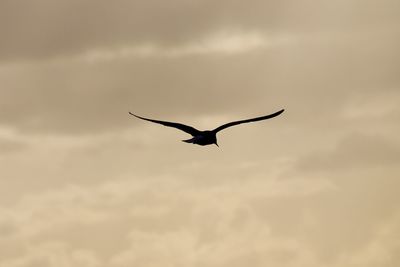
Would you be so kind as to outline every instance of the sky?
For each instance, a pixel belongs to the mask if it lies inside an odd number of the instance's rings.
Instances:
[[[197,0],[142,1],[68,0],[1,0],[0,8],[0,267],[241,267],[245,266],[308,267],[395,267],[400,265],[400,74],[400,2],[396,0],[287,0],[283,1]],[[285,112],[274,119],[230,128],[218,134],[218,146],[195,146],[180,141],[191,137],[183,132],[134,118],[128,112],[151,118],[185,123],[200,129],[212,129],[226,122],[270,114],[283,108]]]

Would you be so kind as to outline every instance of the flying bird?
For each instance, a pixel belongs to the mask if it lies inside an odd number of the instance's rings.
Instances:
[[[183,142],[195,144],[203,146],[207,145],[214,144],[218,146],[216,134],[220,131],[225,129],[229,127],[245,123],[253,122],[270,119],[275,117],[281,114],[285,110],[283,109],[279,111],[268,115],[249,119],[235,121],[224,124],[218,127],[213,130],[209,130],[201,131],[194,128],[190,126],[179,123],[151,119],[142,117],[129,112],[129,114],[134,116],[140,119],[170,127],[176,128],[185,132],[193,136],[191,138],[186,140],[182,140]]]

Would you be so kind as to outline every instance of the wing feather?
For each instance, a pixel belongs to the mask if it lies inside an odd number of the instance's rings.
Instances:
[[[216,133],[229,127],[245,123],[253,122],[270,119],[279,115],[283,112],[284,112],[284,109],[283,109],[279,111],[272,114],[271,114],[264,116],[248,119],[236,121],[231,122],[221,125],[212,131]]]
[[[193,136],[197,135],[200,131],[190,126],[179,123],[164,121],[151,119],[142,117],[129,112],[129,114],[134,116],[140,119],[155,123],[157,123],[168,127],[172,127],[183,131]]]

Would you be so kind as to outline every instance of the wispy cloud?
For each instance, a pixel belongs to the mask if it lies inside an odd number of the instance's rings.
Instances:
[[[107,60],[128,59],[134,57],[178,57],[196,55],[216,54],[227,55],[244,53],[259,49],[263,49],[288,42],[291,39],[287,36],[267,36],[263,34],[255,32],[223,32],[208,36],[202,39],[172,46],[163,46],[159,44],[151,44],[153,43],[134,45],[129,45],[112,48],[98,49],[93,49],[87,52],[83,56],[83,58],[89,61],[100,61]]]

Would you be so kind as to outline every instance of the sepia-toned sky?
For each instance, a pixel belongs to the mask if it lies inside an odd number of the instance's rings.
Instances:
[[[145,0],[35,0],[0,0],[0,267],[265,267],[398,267],[400,263],[400,3],[396,0],[288,0],[284,1],[256,0]],[[180,142],[189,137],[184,132],[139,120],[129,115],[128,111],[150,118],[182,122],[201,129],[212,129],[228,121],[266,115],[283,108],[287,111],[271,120],[230,128],[218,134],[220,148],[213,146],[200,147]]]

